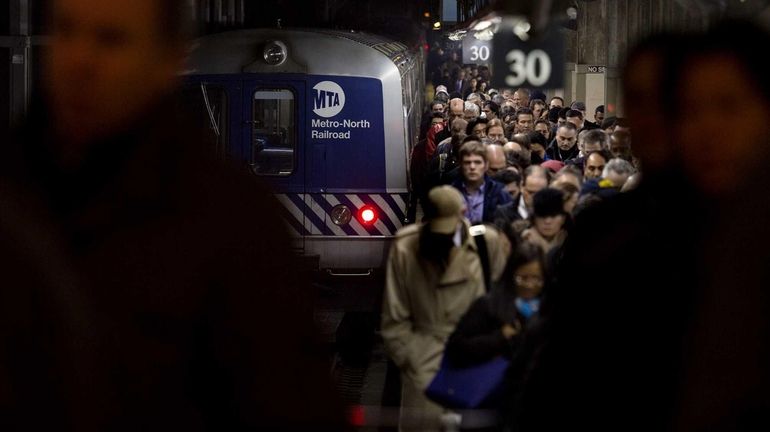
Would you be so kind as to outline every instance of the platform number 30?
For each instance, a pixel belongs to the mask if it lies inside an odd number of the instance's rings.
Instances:
[[[509,68],[511,73],[506,76],[505,81],[507,85],[513,87],[523,85],[527,80],[531,86],[536,87],[542,86],[549,80],[552,70],[552,65],[551,60],[545,51],[538,49],[532,51],[528,53],[515,49],[508,52],[506,56],[506,62],[509,63]]]
[[[490,53],[489,47],[483,45],[481,46],[471,46],[470,49],[471,53],[470,54],[470,60],[473,61],[481,60],[482,61],[486,61],[489,59]]]

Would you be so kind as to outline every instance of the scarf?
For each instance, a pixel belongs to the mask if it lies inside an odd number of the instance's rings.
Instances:
[[[529,300],[518,297],[515,300],[515,304],[517,309],[521,315],[525,318],[525,321],[528,321],[533,315],[539,311],[540,302],[540,298],[529,299]]]

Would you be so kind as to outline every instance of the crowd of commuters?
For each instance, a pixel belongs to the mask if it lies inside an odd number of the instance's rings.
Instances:
[[[770,283],[766,252],[770,239],[767,164],[770,148],[765,130],[770,103],[770,66],[755,48],[770,45],[767,32],[747,22],[723,24],[704,34],[659,36],[642,43],[628,57],[623,77],[628,123],[597,109],[589,121],[584,104],[524,89],[489,89],[489,69],[459,66],[456,54],[437,62],[432,102],[410,164],[415,198],[410,224],[398,232],[388,259],[381,330],[387,352],[402,372],[402,430],[436,431],[443,409],[423,394],[445,357],[460,368],[500,356],[511,360],[502,396],[487,407],[498,408],[504,430],[770,430]],[[345,430],[341,407],[330,392],[325,365],[310,343],[311,313],[272,195],[243,173],[214,160],[197,132],[175,108],[174,95],[185,51],[184,5],[178,2],[58,0],[51,13],[53,30],[44,55],[49,73],[25,123],[5,144],[0,167],[0,419],[2,430],[243,430],[268,431]]]
[[[730,133],[719,117],[733,111],[725,106],[699,100],[696,96],[715,92],[727,101],[754,94],[765,107],[769,96],[761,67],[742,40],[767,41],[767,34],[747,23],[728,23],[705,34],[667,35],[643,44],[629,57],[626,85],[629,119],[617,118],[600,106],[588,114],[584,103],[526,88],[490,89],[488,68],[458,64],[456,52],[433,62],[431,101],[410,163],[413,193],[409,217],[411,223],[396,238],[389,260],[382,325],[385,346],[402,373],[402,417],[418,407],[424,416],[447,411],[422,393],[445,358],[457,367],[475,365],[500,355],[512,360],[506,380],[506,394],[486,408],[500,408],[505,426],[519,430],[553,430],[557,428],[622,424],[623,419],[643,418],[644,430],[694,430],[716,424],[733,430],[770,406],[770,396],[757,385],[768,377],[757,366],[769,353],[758,342],[768,338],[754,326],[766,325],[767,296],[760,289],[766,273],[748,267],[739,257],[750,256],[736,239],[757,245],[767,234],[754,223],[736,227],[729,221],[744,209],[758,215],[768,212],[761,199],[742,200],[734,196],[758,177],[763,129],[758,110],[730,117]],[[718,265],[719,242],[730,244],[732,270],[741,272],[743,298],[729,305],[734,314],[742,307],[751,312],[725,328],[720,326],[719,299],[729,284],[714,284],[736,275]],[[737,356],[723,355],[708,338],[716,332],[725,344],[733,337],[749,344]],[[723,394],[709,384],[710,377],[726,373],[739,381]],[[683,213],[698,220],[680,224],[669,216]],[[721,410],[699,416],[696,406]],[[665,132],[670,124],[681,125],[673,134]],[[646,406],[654,406],[655,415],[644,416]],[[676,95],[673,105],[662,95]],[[749,241],[751,231],[763,234]],[[506,256],[500,273],[500,252]],[[455,291],[461,282],[469,291]],[[736,235],[728,239],[721,228]],[[458,248],[476,253],[460,255]],[[423,424],[413,430],[431,430]]]
[[[631,151],[631,132],[623,119],[605,117],[604,106],[597,107],[589,120],[584,102],[575,100],[567,105],[562,97],[524,88],[494,90],[486,84],[490,79],[489,68],[457,64],[457,53],[451,53],[435,69],[428,87],[433,93],[422,123],[420,141],[414,148],[411,161],[411,176],[414,187],[409,217],[417,223],[418,207],[424,210],[424,224],[410,225],[400,232],[390,255],[382,325],[384,341],[401,373],[403,413],[438,414],[443,408],[427,399],[423,391],[437,371],[445,349],[450,361],[465,366],[502,354],[512,359],[528,322],[537,319],[542,292],[550,282],[547,275],[555,274],[561,252],[576,214],[621,192],[634,189],[641,164]],[[482,226],[485,234],[484,253],[475,245],[473,231]],[[486,275],[481,269],[484,265],[491,267]],[[419,424],[415,429],[425,430],[426,425]],[[495,265],[483,263],[491,259]]]

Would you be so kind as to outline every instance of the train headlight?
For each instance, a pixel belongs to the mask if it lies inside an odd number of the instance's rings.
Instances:
[[[365,206],[360,209],[358,213],[358,218],[362,224],[367,225],[372,225],[377,222],[378,217],[378,213],[373,207],[369,206]]]
[[[263,57],[266,63],[270,65],[279,65],[283,63],[287,57],[287,49],[286,45],[279,41],[269,41],[265,46],[263,53]]]
[[[332,222],[336,225],[341,226],[345,225],[349,223],[352,217],[352,212],[347,206],[340,204],[331,209],[331,218]]]

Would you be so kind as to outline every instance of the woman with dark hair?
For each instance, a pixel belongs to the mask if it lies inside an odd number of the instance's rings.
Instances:
[[[530,216],[530,227],[525,229],[521,233],[521,239],[541,248],[544,254],[549,254],[553,250],[562,246],[567,236],[567,226],[569,219],[564,207],[564,194],[561,190],[548,187],[536,193],[533,198],[533,204],[534,210]]]
[[[523,332],[538,313],[541,297],[546,280],[544,255],[540,249],[524,242],[517,247],[508,262],[500,282],[486,295],[476,300],[462,318],[449,339],[446,348],[446,354],[451,365],[457,367],[465,367],[485,362],[497,356],[503,356],[511,360],[515,355]]]

